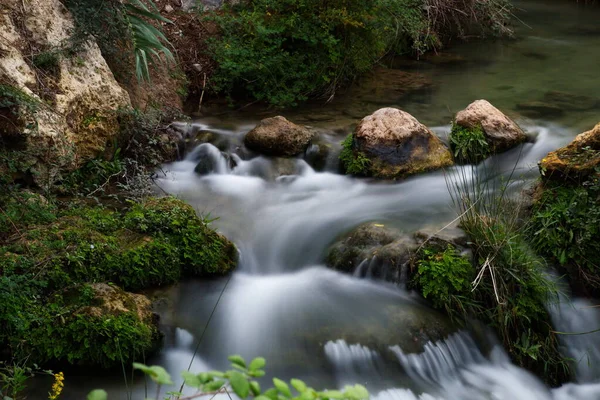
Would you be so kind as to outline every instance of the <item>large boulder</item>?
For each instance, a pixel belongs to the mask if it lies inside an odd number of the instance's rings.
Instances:
[[[364,118],[357,126],[350,142],[345,142],[345,148],[341,155],[341,159],[348,173],[359,173],[384,178],[398,178],[425,171],[437,169],[449,166],[453,164],[451,153],[437,136],[410,114],[395,108],[383,108]]]
[[[269,156],[290,157],[297,155],[305,151],[309,145],[313,137],[313,133],[306,128],[295,124],[280,116],[264,119],[244,137],[244,144],[250,149]]]
[[[600,122],[592,129],[586,132],[580,134],[568,145],[550,153],[540,161],[540,171],[543,176],[548,179],[562,180],[575,183],[584,180],[591,175],[598,172],[600,167]]]
[[[59,0],[30,0],[24,8],[21,1],[9,0],[2,3],[6,11],[0,15],[0,29],[2,36],[0,43],[0,114],[5,123],[0,124],[0,152],[10,152],[4,159],[9,160],[10,172],[19,172],[30,177],[39,185],[47,185],[60,178],[60,172],[77,168],[103,153],[107,146],[111,146],[118,133],[117,109],[131,105],[129,96],[118,84],[95,43],[90,41],[81,47],[75,54],[62,50],[74,32],[74,23],[70,14]],[[0,165],[0,171],[6,172],[6,165]],[[32,49],[37,53],[36,57],[31,57]]]
[[[517,124],[486,100],[477,100],[456,115],[455,124],[463,128],[472,129],[481,128],[489,145],[491,153],[495,153],[505,151],[525,141],[527,137],[523,131]]]

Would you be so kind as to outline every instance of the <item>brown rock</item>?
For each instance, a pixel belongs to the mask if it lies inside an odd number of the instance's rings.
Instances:
[[[597,170],[600,166],[600,122],[591,130],[580,134],[568,145],[550,153],[540,161],[540,170],[543,176],[547,179],[565,180],[571,182],[578,182],[597,172]]]
[[[354,150],[362,154],[371,161],[370,169],[372,176],[387,178],[393,178],[406,176],[420,172],[442,168],[453,164],[451,153],[438,137],[411,115],[401,110],[393,108],[383,108],[364,118],[357,127],[354,134]]]
[[[455,123],[460,126],[471,129],[480,125],[484,133],[493,153],[501,152],[509,149],[527,140],[527,138],[522,129],[513,121],[486,100],[477,100],[456,115]]]
[[[312,139],[313,133],[306,128],[295,124],[280,116],[269,118],[263,120],[252,130],[245,136],[244,141],[245,145],[250,149],[265,155],[274,156],[289,157],[297,155],[305,151]]]

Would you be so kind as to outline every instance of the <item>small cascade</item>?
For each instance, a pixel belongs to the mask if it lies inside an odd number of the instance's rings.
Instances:
[[[565,355],[573,359],[576,366],[576,376],[578,382],[586,383],[596,381],[600,373],[600,349],[597,345],[600,341],[600,331],[594,332],[600,328],[600,308],[591,301],[586,299],[576,298],[570,299],[562,294],[558,303],[549,306],[549,311],[552,317],[553,325],[557,331],[567,333],[558,335],[564,349]]]
[[[378,370],[382,369],[383,365],[381,357],[377,352],[359,344],[348,345],[345,340],[338,340],[334,342],[330,341],[325,344],[324,350],[327,357],[334,367],[335,372],[339,379],[339,384],[350,384],[358,382],[363,382],[368,376],[379,375]]]
[[[390,348],[409,376],[417,381],[420,381],[427,384],[438,383],[444,379],[451,377],[456,378],[460,369],[473,364],[484,363],[486,360],[479,350],[477,345],[469,334],[465,332],[458,332],[445,340],[434,343],[430,342],[425,345],[423,353],[419,354],[405,354],[399,346],[394,346]]]

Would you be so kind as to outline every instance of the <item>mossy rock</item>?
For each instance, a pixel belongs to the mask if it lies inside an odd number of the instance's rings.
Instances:
[[[576,184],[581,182],[594,175],[600,175],[600,124],[598,124],[591,130],[580,134],[568,145],[550,153],[540,161],[540,171],[545,180],[551,179],[564,182],[567,184]]]
[[[31,356],[38,362],[66,363],[84,366],[99,367],[112,367],[148,356],[157,349],[161,339],[161,335],[158,330],[158,317],[152,312],[150,300],[143,295],[126,292],[116,286],[98,283],[82,286],[71,290],[63,295],[56,295],[50,298],[49,311],[40,313],[38,322],[32,324],[24,342],[24,347],[18,351]]]
[[[148,355],[157,344],[159,336],[148,300],[143,296],[125,292],[121,289],[136,291],[175,283],[183,276],[210,276],[228,273],[236,265],[237,251],[233,244],[208,226],[208,222],[198,217],[192,207],[177,199],[167,197],[131,204],[130,209],[120,212],[82,206],[58,211],[49,204],[27,216],[30,205],[38,202],[15,201],[7,205],[8,215],[21,219],[2,221],[5,227],[11,225],[0,248],[0,324],[0,346],[5,349],[2,356],[28,358],[29,362],[41,364],[47,362],[109,367]],[[32,196],[16,192],[15,199],[28,199]]]
[[[352,135],[344,141],[340,159],[347,173],[356,175],[371,176],[378,178],[391,179],[402,178],[419,173],[451,166],[453,162],[450,151],[435,134],[409,114],[401,110],[393,108],[383,108],[364,118],[359,124]]]

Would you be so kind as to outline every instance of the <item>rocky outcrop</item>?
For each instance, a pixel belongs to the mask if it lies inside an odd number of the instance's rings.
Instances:
[[[65,7],[57,0],[32,0],[25,3],[15,0],[3,2],[3,11],[0,15],[0,29],[2,36],[0,43],[0,112],[5,118],[0,127],[0,150],[11,150],[11,172],[29,175],[38,185],[47,185],[59,178],[61,171],[75,169],[87,161],[100,155],[111,145],[118,132],[116,109],[130,105],[129,95],[118,85],[95,43],[89,41],[74,54],[64,50],[74,30],[74,22]]]
[[[363,165],[368,164],[368,170],[366,174],[382,178],[399,178],[425,171],[439,169],[453,164],[451,153],[437,136],[410,114],[395,108],[383,108],[364,118],[356,128],[352,138],[351,148],[354,161],[364,159]]]
[[[245,145],[250,149],[262,154],[271,156],[288,157],[297,155],[305,151],[309,145],[313,137],[313,133],[306,128],[295,124],[280,116],[269,118],[263,120],[245,136],[244,141]]]
[[[540,171],[543,177],[550,179],[566,180],[569,183],[576,183],[584,180],[591,175],[598,172],[600,165],[600,122],[591,130],[580,134],[568,145],[550,153],[540,161]]]
[[[521,128],[513,121],[486,100],[477,100],[456,115],[455,124],[464,128],[471,129],[481,127],[492,153],[496,153],[505,151],[517,145],[526,141],[527,137]]]

